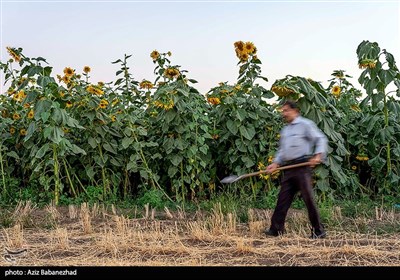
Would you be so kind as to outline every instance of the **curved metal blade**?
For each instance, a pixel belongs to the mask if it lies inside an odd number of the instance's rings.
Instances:
[[[239,178],[239,177],[235,175],[231,175],[231,176],[226,177],[221,180],[220,182],[225,184],[228,183],[232,183],[238,180]]]

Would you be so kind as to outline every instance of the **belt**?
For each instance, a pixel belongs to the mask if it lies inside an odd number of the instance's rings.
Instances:
[[[310,155],[305,155],[307,156],[303,156],[292,160],[284,161],[282,165],[280,166],[284,166],[291,165],[301,163],[308,162],[311,157]]]

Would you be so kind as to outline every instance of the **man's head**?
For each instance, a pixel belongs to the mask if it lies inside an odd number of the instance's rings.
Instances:
[[[296,102],[290,100],[286,100],[288,101],[285,101],[281,108],[281,114],[283,118],[284,118],[286,122],[291,123],[299,114],[299,110]]]

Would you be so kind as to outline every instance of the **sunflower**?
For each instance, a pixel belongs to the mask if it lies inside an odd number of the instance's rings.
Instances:
[[[152,51],[154,52],[151,52],[150,57],[154,60],[152,61],[156,61],[160,56],[160,53],[156,50]]]
[[[21,117],[18,113],[14,113],[13,115],[13,119],[15,120],[19,120]]]
[[[25,99],[27,96],[27,95],[24,90],[21,90],[19,93],[21,97],[21,99]]]
[[[20,62],[21,58],[21,57],[18,53],[15,48],[7,47],[6,48],[9,54],[16,62]]]
[[[250,58],[249,57],[248,53],[241,53],[239,58],[241,62],[248,62],[246,61]]]
[[[16,131],[14,127],[10,127],[10,130],[9,131],[12,136],[15,132]]]
[[[62,77],[62,81],[67,85],[71,82],[70,77],[66,75]]]
[[[367,155],[364,153],[363,152],[359,153],[356,157],[356,160],[363,161],[368,161],[369,159]]]
[[[238,41],[234,43],[235,50],[236,49],[240,51],[240,52],[244,51],[245,43],[244,45],[243,41]]]
[[[245,49],[248,54],[252,54],[256,52],[256,48],[252,42],[246,42],[244,47]]]
[[[112,106],[115,106],[119,101],[118,97],[117,99],[116,97],[112,102]]]
[[[16,93],[15,95],[14,93],[13,100],[17,101],[21,101],[21,98],[19,93]]]
[[[208,98],[207,99],[208,103],[212,104],[213,105],[217,105],[221,103],[220,98],[216,97],[210,97]]]
[[[34,115],[34,110],[30,110],[28,113],[27,118],[29,119],[33,119]]]
[[[102,90],[97,86],[93,85],[89,85],[86,89],[89,93],[96,94],[94,95],[100,96],[104,94],[104,91]]]
[[[88,74],[91,70],[92,69],[88,66],[84,66],[83,71],[84,73]]]
[[[373,59],[364,59],[359,62],[359,68],[361,69],[365,68],[369,68],[372,69],[376,67],[376,65],[377,61]]]
[[[339,97],[341,92],[341,88],[337,85],[336,85],[334,86],[333,86],[332,90],[332,94],[337,98]]]
[[[174,107],[174,103],[172,99],[169,99],[165,104],[164,102],[157,100],[152,103],[157,107],[161,108],[167,111],[173,108]]]
[[[109,104],[107,100],[103,99],[100,101],[99,107],[102,109],[105,109],[108,105]]]
[[[174,68],[166,68],[164,72],[164,76],[165,76],[170,79],[176,78],[178,77],[180,73],[179,70],[178,70]]]
[[[361,112],[361,110],[358,105],[354,104],[349,107],[354,111],[359,112]]]
[[[65,75],[65,76],[70,77],[72,77],[74,74],[74,70],[72,68],[68,67],[66,67],[66,69],[65,67],[63,71]]]
[[[116,121],[116,116],[112,115],[111,117],[111,121],[114,122]]]
[[[357,167],[353,165],[351,168],[351,169],[355,171],[357,168]]]
[[[280,97],[284,97],[293,94],[294,92],[295,91],[288,87],[287,87],[284,85],[274,85],[271,87],[271,91],[272,91],[278,95]]]
[[[258,162],[257,168],[261,171],[266,169],[266,165],[265,167],[264,163],[260,162]],[[259,177],[264,180],[266,180],[270,179],[270,175],[269,174],[265,175],[264,174],[260,174]]]
[[[20,129],[20,132],[19,132],[21,136],[25,136],[27,133],[26,129]]]
[[[149,81],[148,80],[144,80],[139,84],[140,88],[144,89],[148,89],[148,90],[152,88],[153,88],[154,85]]]
[[[71,102],[70,100],[66,102],[66,108],[69,108],[73,106],[72,100]]]

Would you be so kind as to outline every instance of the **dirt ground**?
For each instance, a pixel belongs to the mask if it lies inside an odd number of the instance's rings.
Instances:
[[[336,212],[337,220],[343,222],[327,228],[328,235],[325,239],[313,240],[309,238],[308,220],[305,211],[290,210],[287,222],[287,234],[279,237],[266,237],[262,232],[269,223],[271,210],[249,210],[247,222],[241,224],[235,214],[224,214],[217,208],[211,213],[205,214],[199,212],[188,214],[183,211],[157,211],[149,209],[127,213],[95,205],[91,207],[84,204],[79,206],[59,207],[50,206],[40,209],[30,206],[21,206],[12,212],[2,213],[3,221],[0,238],[1,253],[0,266],[400,266],[400,229],[389,234],[378,232],[373,228],[389,226],[394,227],[400,225],[398,213],[377,213],[377,217],[372,219],[362,218],[347,221]],[[4,226],[8,220],[10,226]],[[9,220],[4,219],[8,214]]]

